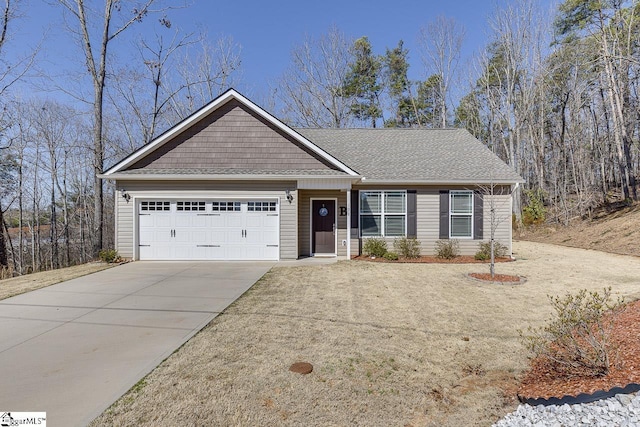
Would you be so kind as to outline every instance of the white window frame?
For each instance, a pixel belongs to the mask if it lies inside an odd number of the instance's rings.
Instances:
[[[407,237],[407,216],[408,218],[407,209],[407,190],[360,190],[359,199],[359,219],[358,223],[360,232],[359,233],[361,238],[373,238],[378,237],[382,238],[389,237]],[[386,193],[404,193],[404,213],[386,213],[385,211]],[[393,217],[404,216],[404,234],[399,236],[386,236],[385,231],[386,217]],[[375,193],[379,193],[381,197],[381,208],[379,213],[363,212],[362,209],[363,204],[362,201],[362,195],[365,193],[370,194]],[[362,220],[363,216],[375,216],[377,215],[381,216],[380,227],[380,235],[363,235]]]
[[[449,193],[449,239],[455,239],[472,240],[474,237],[474,217],[475,213],[474,198],[474,192],[471,190],[451,190]],[[452,236],[452,218],[456,216],[461,217],[470,217],[470,236]],[[471,213],[465,212],[466,213],[453,212],[453,201],[454,195],[462,195],[460,194],[469,195],[471,199],[470,205],[471,209]]]

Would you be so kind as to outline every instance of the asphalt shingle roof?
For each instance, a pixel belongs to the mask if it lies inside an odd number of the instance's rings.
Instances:
[[[456,182],[464,183],[523,182],[522,178],[509,166],[492,153],[488,148],[464,129],[320,129],[298,128],[297,132],[369,180],[380,181],[401,181],[433,183]]]

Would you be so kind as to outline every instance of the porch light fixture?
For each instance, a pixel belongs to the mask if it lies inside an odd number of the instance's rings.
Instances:
[[[124,200],[128,203],[130,201],[131,197],[126,191],[125,189],[120,189],[121,195]]]
[[[285,190],[286,198],[289,203],[293,203],[292,202],[294,198],[289,189]]]

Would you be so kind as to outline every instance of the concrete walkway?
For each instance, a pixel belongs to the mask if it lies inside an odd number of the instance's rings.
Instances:
[[[88,423],[247,290],[276,263],[264,262],[134,262],[0,301],[0,411],[46,411],[49,425],[82,426]]]

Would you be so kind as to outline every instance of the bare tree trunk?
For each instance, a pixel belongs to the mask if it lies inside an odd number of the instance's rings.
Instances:
[[[625,199],[637,199],[635,188],[635,179],[633,175],[631,158],[629,149],[630,141],[627,131],[625,117],[623,111],[623,100],[621,92],[620,82],[626,81],[626,77],[623,72],[616,76],[614,69],[615,65],[613,64],[614,52],[610,52],[609,39],[606,34],[608,30],[602,14],[600,12],[600,16],[602,60],[607,80],[607,92],[612,113],[614,137],[616,143],[618,162],[618,166],[620,170],[623,194]],[[621,66],[624,71],[625,66]]]
[[[51,251],[50,255],[51,269],[58,269],[58,250],[57,227],[57,213],[55,195],[55,185],[52,171],[51,194],[51,202],[50,237]]]
[[[19,249],[19,264],[17,272],[20,275],[24,274],[24,234],[23,229],[24,225],[23,214],[24,216],[23,197],[23,173],[24,153],[21,153],[20,157],[20,161],[18,167],[18,208],[19,212],[18,219],[18,227]]]
[[[5,239],[4,224],[4,219],[2,207],[0,204],[0,270],[5,269],[3,268],[8,268],[7,243]]]
[[[71,265],[70,240],[69,209],[68,204],[67,174],[67,160],[68,152],[65,151],[64,167],[63,184],[63,206],[64,228],[65,246],[65,250],[66,260],[65,265],[67,266]]]

